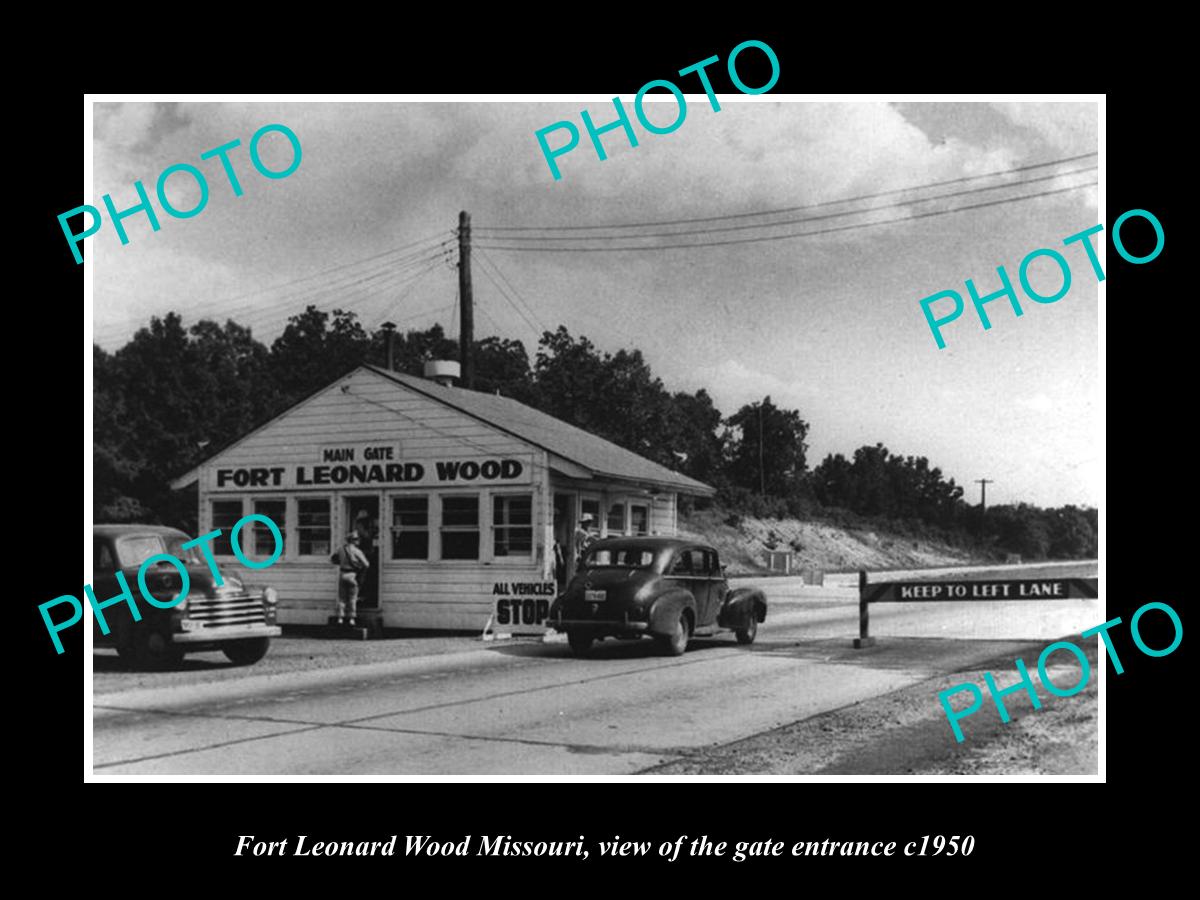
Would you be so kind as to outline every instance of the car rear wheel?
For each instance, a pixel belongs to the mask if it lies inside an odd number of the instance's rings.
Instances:
[[[575,630],[569,630],[567,634],[569,646],[574,654],[579,655],[584,655],[589,651],[593,642],[592,636],[586,632]]]
[[[680,656],[686,651],[691,635],[692,629],[691,618],[687,610],[681,612],[675,629],[671,634],[660,638],[661,646],[665,654],[672,656]]]
[[[747,645],[753,643],[756,637],[758,624],[757,613],[752,610],[749,619],[744,628],[736,630],[735,635],[738,643]]]
[[[270,638],[257,638],[255,639],[240,640],[223,645],[222,650],[228,659],[235,665],[251,665],[263,659],[267,653],[270,645]]]

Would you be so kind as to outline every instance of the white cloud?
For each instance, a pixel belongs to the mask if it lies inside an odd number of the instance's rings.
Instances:
[[[1092,152],[1097,149],[1098,141],[1096,103],[1056,102],[1003,102],[992,104],[996,109],[1016,125],[1031,130],[1056,149],[1068,155]]]
[[[1044,393],[1040,393],[1028,398],[1018,398],[1015,402],[1018,407],[1031,410],[1038,412],[1048,412],[1054,409],[1056,405],[1054,401]]]

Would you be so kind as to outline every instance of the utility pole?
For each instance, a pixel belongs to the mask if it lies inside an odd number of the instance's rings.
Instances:
[[[386,367],[388,371],[394,371],[394,338],[396,325],[390,321],[382,323],[381,327],[385,335],[386,361]]]
[[[473,328],[473,301],[470,264],[470,214],[461,210],[458,229],[459,247],[460,338],[460,355],[463,383],[467,389],[474,389]]]
[[[994,480],[990,480],[985,478],[986,479],[979,479],[974,483],[979,483],[981,486],[981,516],[986,515],[986,485],[989,483],[994,483]]]

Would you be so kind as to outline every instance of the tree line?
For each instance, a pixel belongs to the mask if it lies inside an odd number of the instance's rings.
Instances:
[[[1097,515],[1091,508],[1043,509],[1026,504],[990,507],[985,516],[963,499],[963,490],[924,457],[896,456],[881,444],[861,447],[850,458],[832,453],[811,470],[807,459],[809,426],[799,411],[778,406],[767,396],[725,416],[703,388],[693,393],[668,390],[636,348],[607,353],[562,327],[542,334],[532,360],[522,342],[492,336],[475,341],[476,389],[514,398],[718,489],[715,501],[735,515],[793,516],[872,525],[972,546],[997,555],[1017,554],[1030,559],[1095,556],[1097,548]],[[195,493],[171,491],[168,483],[228,444],[363,363],[386,365],[386,331],[365,329],[353,311],[309,308],[293,317],[268,348],[238,323],[203,320],[185,329],[178,313],[154,318],[113,354],[94,345],[94,502],[97,521],[166,523],[195,531]],[[459,345],[439,325],[394,334],[394,368],[419,377],[426,359],[458,359]]]

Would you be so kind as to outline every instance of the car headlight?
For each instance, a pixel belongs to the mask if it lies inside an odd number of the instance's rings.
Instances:
[[[277,605],[278,601],[278,592],[272,587],[266,587],[262,593],[262,599],[265,604],[273,607]]]

